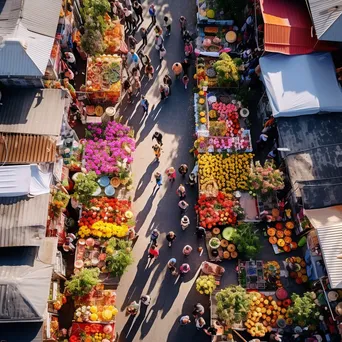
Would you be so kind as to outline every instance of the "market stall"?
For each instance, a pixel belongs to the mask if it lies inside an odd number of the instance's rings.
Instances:
[[[200,24],[207,24],[224,25],[224,26],[228,25],[232,25],[234,24],[234,20],[230,20],[230,17],[226,18],[225,14],[220,7],[220,6],[217,1],[213,0],[198,0],[196,1],[198,10],[197,15],[197,23]]]

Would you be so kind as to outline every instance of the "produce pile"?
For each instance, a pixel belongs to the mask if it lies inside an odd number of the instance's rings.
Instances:
[[[120,52],[127,53],[127,47],[125,43],[124,42],[125,39],[124,34],[124,26],[120,24],[120,20],[114,21],[109,21],[111,20],[107,21],[107,25],[103,38],[106,48],[106,50],[105,50],[107,54],[114,54]]]
[[[113,324],[108,324],[106,325],[94,323],[90,324],[84,323],[80,323],[76,324],[73,324],[72,329],[71,335],[68,342],[110,342],[114,340],[114,331]]]
[[[234,200],[232,195],[226,194],[219,192],[216,198],[209,198],[203,194],[199,198],[195,209],[199,217],[199,225],[205,228],[210,229],[217,226],[222,225],[234,225],[237,219],[237,215],[236,211],[240,208],[238,201]]]
[[[121,92],[121,67],[122,61],[121,57],[114,55],[103,55],[95,57],[88,57],[87,62],[86,92],[111,92],[111,97],[119,99]],[[104,95],[99,94],[100,97]]]
[[[216,288],[217,287],[215,277],[212,275],[201,275],[196,281],[196,289],[200,294],[204,294],[209,295],[213,293],[213,292]]]
[[[241,190],[248,190],[248,179],[252,160],[254,155],[250,153],[234,154],[227,155],[221,154],[212,154],[207,153],[198,155],[198,160],[200,180],[201,187],[205,187],[206,182],[214,180],[217,184],[219,190],[223,192],[229,193],[238,189]]]
[[[194,75],[194,79],[197,80],[198,87],[207,86],[210,88],[213,87],[217,87],[218,83],[217,73],[216,72],[213,66],[216,60],[215,58],[207,58],[199,57],[197,60],[197,65],[196,74]]]
[[[280,222],[273,222],[269,224],[273,225],[267,229],[267,234],[269,237],[269,241],[271,245],[277,245],[280,250],[284,252],[289,252],[298,248],[297,243],[292,240],[292,232],[295,226],[292,221],[283,222],[279,221]]]
[[[292,278],[298,284],[302,284],[307,282],[308,278],[306,268],[306,263],[304,259],[300,257],[290,257],[285,260],[288,265],[288,267],[290,270],[290,278]]]
[[[292,302],[290,299],[286,299],[283,301],[278,301],[274,300],[272,296],[266,296],[258,292],[251,292],[251,303],[246,322],[244,324],[246,327],[248,332],[254,337],[263,337],[268,332],[273,331],[271,330],[277,326],[277,319],[286,319],[288,325],[292,324],[291,318],[289,318],[288,309]]]
[[[83,305],[82,307],[77,308],[74,314],[74,318],[76,322],[108,322],[112,321],[117,314],[119,310],[113,305],[95,305],[87,306]],[[104,296],[112,296],[113,291],[107,291],[107,294],[105,291]]]
[[[118,176],[122,179],[130,177],[130,174],[128,168],[133,161],[132,153],[135,151],[135,143],[134,139],[130,137],[130,128],[119,123],[112,121],[106,125],[98,124],[91,124],[87,126],[87,140],[85,144],[84,158],[85,164],[85,169],[95,171],[97,175],[108,174]]]
[[[90,208],[82,211],[82,216],[79,222],[79,227],[78,235],[82,238],[89,237],[89,236],[101,238],[109,238],[113,236],[120,237],[126,236],[129,228],[135,225],[133,214],[131,210],[131,202],[126,200],[120,200],[116,198],[100,197],[102,198],[95,198],[90,201]]]

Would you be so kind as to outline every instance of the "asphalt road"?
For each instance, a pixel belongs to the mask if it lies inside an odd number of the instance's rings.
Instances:
[[[136,97],[132,104],[128,104],[124,101],[120,108],[120,114],[125,122],[134,128],[136,136],[137,146],[134,156],[133,170],[135,191],[133,201],[133,206],[137,221],[136,229],[140,236],[134,248],[134,262],[122,278],[117,293],[117,306],[121,311],[117,317],[117,330],[120,334],[120,341],[154,341],[159,342],[170,341],[207,341],[211,339],[201,331],[197,331],[194,323],[181,327],[178,322],[181,314],[191,314],[193,305],[200,301],[208,307],[208,297],[201,296],[196,292],[194,284],[200,264],[206,259],[206,253],[200,256],[196,249],[201,243],[196,240],[195,232],[195,217],[193,209],[197,195],[196,190],[187,188],[187,200],[192,208],[188,214],[192,223],[186,231],[182,231],[180,225],[180,216],[176,191],[179,184],[184,182],[178,174],[175,183],[170,185],[164,176],[162,188],[152,196],[154,185],[153,173],[158,170],[165,176],[165,170],[170,166],[177,168],[183,163],[188,163],[190,171],[195,163],[189,151],[193,144],[194,127],[192,93],[192,82],[186,91],[180,80],[173,81],[172,96],[160,103],[158,87],[164,76],[171,68],[173,63],[185,59],[178,21],[181,15],[187,16],[190,31],[195,33],[195,1],[172,0],[168,3],[161,0],[154,2],[157,10],[157,18],[161,26],[164,15],[171,15],[173,20],[171,37],[165,37],[166,58],[158,68],[159,56],[153,45],[155,32],[149,32],[147,51],[156,70],[153,81],[142,80],[142,94],[146,95],[150,105],[150,112],[145,118],[139,105],[140,94]],[[188,258],[191,270],[186,276],[178,281],[167,272],[166,263],[172,257],[176,257],[179,266],[183,261],[182,248],[189,243],[193,248],[193,252]],[[149,294],[153,300],[149,306],[142,308],[139,315],[133,319],[125,316],[125,309],[129,303],[140,298],[141,294]],[[156,228],[162,233],[157,242],[161,256],[148,267],[147,250],[150,233]],[[157,130],[163,134],[163,149],[159,164],[155,162],[152,147],[152,134]],[[171,230],[176,233],[177,238],[172,248],[168,247],[164,236]],[[142,26],[149,27],[148,5],[153,2],[143,2],[145,14],[145,20]],[[140,38],[138,32],[135,38]]]

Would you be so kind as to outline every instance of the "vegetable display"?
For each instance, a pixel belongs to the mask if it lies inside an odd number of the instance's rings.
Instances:
[[[239,71],[239,67],[243,62],[238,58],[233,60],[227,53],[221,53],[218,61],[213,64],[213,66],[218,76],[218,86],[224,87],[236,85],[240,78]]]
[[[99,277],[100,270],[97,268],[93,268],[89,269],[82,269],[79,273],[72,275],[71,280],[66,281],[65,285],[68,292],[73,296],[77,296],[81,297],[86,295],[90,293],[94,287],[100,282]]]
[[[215,289],[216,289],[217,285],[216,286],[216,281],[213,275],[202,275],[204,276],[200,276],[196,281],[196,289],[200,294],[204,294],[208,295],[212,294]]]
[[[220,320],[224,321],[230,326],[235,323],[239,323],[245,320],[249,311],[251,303],[251,295],[247,293],[245,289],[240,286],[233,285],[224,289],[223,289],[216,294],[217,306],[217,314]]]
[[[96,183],[97,176],[95,172],[91,171],[90,172],[86,174],[82,173],[78,175],[75,182],[74,191],[73,197],[78,201],[84,205],[86,207],[88,207],[92,198],[92,194],[97,190],[98,186],[97,181]]]

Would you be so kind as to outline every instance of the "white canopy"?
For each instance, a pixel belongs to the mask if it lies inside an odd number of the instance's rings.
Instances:
[[[262,77],[272,109],[274,117],[290,117],[304,115],[315,114],[321,112],[342,112],[342,91],[337,81],[334,64],[330,53],[314,53],[315,54],[289,56],[280,54],[271,54],[260,58],[260,65],[262,73]]]

